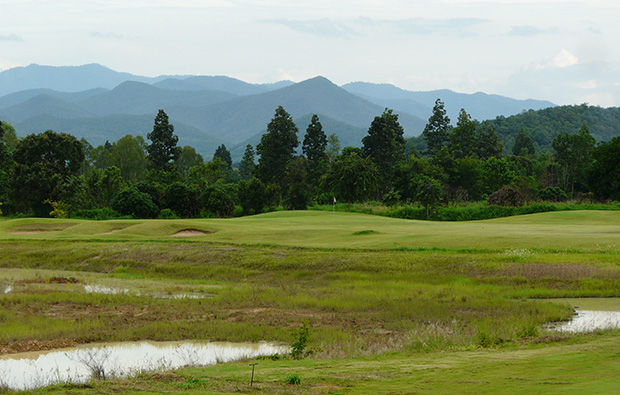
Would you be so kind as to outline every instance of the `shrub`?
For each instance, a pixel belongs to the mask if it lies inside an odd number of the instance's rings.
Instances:
[[[137,218],[155,218],[159,211],[149,194],[141,192],[137,189],[133,187],[122,189],[114,198],[111,205],[113,209],[124,215],[131,215]]]
[[[199,197],[200,195],[198,190],[181,182],[174,182],[166,187],[162,196],[162,207],[170,209],[178,215],[184,218],[195,217],[199,215],[201,207]]]
[[[514,186],[510,185],[506,185],[490,195],[487,201],[488,205],[506,206],[510,206],[517,207],[522,206],[525,202],[525,198],[521,192]]]
[[[162,210],[161,210],[157,218],[160,219],[177,219],[179,218],[175,213],[173,210],[167,208]]]
[[[76,218],[88,219],[97,220],[106,220],[118,218],[123,217],[120,213],[113,209],[108,207],[106,207],[99,209],[85,209],[77,210],[73,213],[73,217]]]
[[[559,202],[564,202],[568,200],[568,196],[561,188],[557,187],[548,187],[543,189],[538,192],[538,197],[542,200],[546,201]]]
[[[295,341],[291,345],[291,357],[294,359],[301,359],[310,354],[306,349],[310,334],[310,327],[308,323],[304,320],[301,325],[297,330],[293,330],[291,334]]]
[[[295,385],[299,385],[301,382],[301,378],[299,375],[295,374],[289,374],[285,380],[285,382],[288,384]]]

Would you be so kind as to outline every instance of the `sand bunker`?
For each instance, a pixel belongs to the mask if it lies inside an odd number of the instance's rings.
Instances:
[[[191,237],[207,235],[209,232],[204,231],[196,229],[184,229],[179,231],[173,235],[170,236],[173,237]]]

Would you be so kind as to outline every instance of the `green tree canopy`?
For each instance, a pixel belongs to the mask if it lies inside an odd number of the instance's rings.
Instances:
[[[59,186],[70,177],[78,174],[84,160],[84,156],[81,143],[74,136],[63,133],[57,133],[49,130],[38,135],[32,134],[19,141],[13,156],[15,163],[15,170],[13,182],[13,190],[17,197],[39,216],[48,216],[51,207],[43,201],[58,201],[60,197]]]
[[[526,133],[524,129],[521,129],[518,134],[515,140],[512,151],[514,155],[519,156],[526,156],[533,155],[536,153],[533,139]]]
[[[463,109],[461,109],[458,118],[456,126],[452,131],[449,137],[450,141],[450,149],[454,156],[458,159],[474,155],[476,152],[478,144],[476,129],[476,123],[472,120],[470,115]]]
[[[620,137],[615,137],[611,141],[602,143],[594,149],[592,154],[594,159],[589,178],[590,186],[598,198],[603,199],[608,199],[620,201],[620,166],[617,165],[620,163]]]
[[[562,189],[574,196],[575,184],[582,190],[587,184],[586,175],[592,161],[592,152],[595,146],[595,139],[591,135],[589,130],[584,122],[577,134],[570,134],[561,133],[553,140],[552,147],[554,148],[557,161],[560,166],[560,172],[559,176]]]
[[[228,150],[224,144],[221,144],[215,151],[213,158],[218,158],[222,160],[227,166],[229,170],[232,168],[232,160],[230,151]]]
[[[379,173],[379,193],[385,193],[392,185],[396,165],[404,159],[404,151],[405,143],[403,135],[404,131],[398,120],[398,115],[394,113],[391,109],[385,109],[382,115],[374,118],[366,136],[362,140],[363,145],[362,150],[362,155],[371,159],[377,166]]]
[[[446,114],[444,103],[438,98],[435,103],[432,114],[422,134],[427,146],[427,153],[432,156],[440,150],[444,146],[448,145],[451,127],[449,118]]]
[[[178,138],[174,133],[174,129],[173,125],[169,123],[169,119],[166,113],[160,109],[154,121],[154,126],[152,132],[147,135],[147,139],[151,140],[151,144],[147,146],[148,159],[151,169],[158,171],[172,171],[174,167],[173,163],[177,158],[179,153],[177,148]]]
[[[484,121],[478,129],[477,143],[477,147],[476,151],[480,159],[487,159],[491,157],[499,157],[503,154],[504,147],[497,133],[494,125]]]
[[[254,176],[256,166],[255,161],[255,153],[252,145],[248,144],[245,149],[244,154],[240,163],[239,164],[239,175],[242,180],[251,180]]]
[[[257,152],[260,156],[259,162],[256,170],[258,178],[266,184],[273,183],[279,185],[281,193],[284,189],[285,175],[287,165],[292,158],[299,143],[297,136],[298,130],[291,116],[286,112],[282,106],[278,106],[272,119],[267,127],[267,132],[261,137],[261,141],[257,146]]]
[[[180,149],[178,157],[175,163],[178,170],[180,174],[184,177],[186,177],[189,171],[189,169],[202,163],[204,163],[203,158],[193,147],[185,146],[181,149]]]
[[[344,202],[351,203],[364,200],[377,194],[379,173],[376,164],[369,158],[363,158],[354,149],[340,155],[332,167],[327,180],[329,186],[337,199]]]

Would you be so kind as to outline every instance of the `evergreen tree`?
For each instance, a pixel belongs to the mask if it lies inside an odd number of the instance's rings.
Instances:
[[[477,153],[480,159],[487,159],[494,156],[499,157],[501,156],[504,149],[503,145],[495,130],[495,126],[484,121],[478,130],[477,145]]]
[[[513,155],[520,156],[527,156],[536,154],[535,150],[534,143],[531,137],[522,129],[521,129],[518,134],[515,140],[512,151]]]
[[[254,176],[256,166],[254,157],[255,155],[252,145],[247,144],[244,154],[241,161],[239,165],[239,173],[241,180],[251,180]]]
[[[443,102],[439,99],[437,99],[433,108],[433,112],[422,134],[427,146],[427,153],[432,156],[439,151],[442,147],[447,145],[449,141],[449,136],[451,127],[450,124],[450,120],[446,113]]]
[[[308,160],[310,167],[318,165],[322,160],[326,159],[326,155],[325,151],[327,144],[327,137],[323,130],[318,116],[315,113],[312,117],[311,122],[307,128],[302,147],[303,154],[305,155]]]
[[[307,159],[307,172],[308,182],[312,190],[318,185],[318,181],[320,177],[326,170],[327,158],[326,150],[327,142],[327,137],[323,130],[318,116],[316,114],[312,116],[311,122],[307,128],[302,147],[302,150]]]
[[[257,176],[263,183],[268,184],[275,183],[280,189],[280,195],[285,189],[285,174],[288,163],[292,160],[295,149],[299,144],[297,136],[298,130],[291,116],[286,112],[282,106],[278,106],[272,119],[267,127],[267,132],[261,137],[261,141],[257,146],[257,152],[260,156],[259,162],[257,168]]]
[[[174,133],[174,129],[173,125],[169,123],[169,119],[166,113],[160,109],[154,121],[153,131],[147,135],[147,139],[151,140],[151,144],[147,148],[149,164],[151,168],[157,171],[172,171],[174,167],[173,162],[178,158],[178,151],[177,146],[178,138]]]
[[[471,116],[463,109],[461,109],[458,117],[457,124],[450,135],[450,149],[455,157],[459,159],[464,157],[471,156],[476,152],[476,148],[478,144],[476,130],[476,125],[474,121],[472,121]]]
[[[380,194],[388,191],[393,183],[394,174],[396,165],[404,159],[404,152],[405,142],[403,136],[404,131],[398,121],[398,115],[393,113],[392,109],[386,109],[382,115],[374,118],[368,131],[368,135],[362,139],[362,155],[371,159],[377,165],[380,178]]]
[[[213,158],[220,158],[227,166],[229,170],[232,168],[232,161],[230,152],[228,150],[224,144],[221,144],[216,150],[214,154]]]

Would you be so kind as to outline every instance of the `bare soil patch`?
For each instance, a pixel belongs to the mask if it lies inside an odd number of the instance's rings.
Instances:
[[[11,234],[16,235],[24,235],[43,234],[54,233],[58,233],[61,231],[44,231],[38,230],[40,231],[19,231],[11,232]]]

